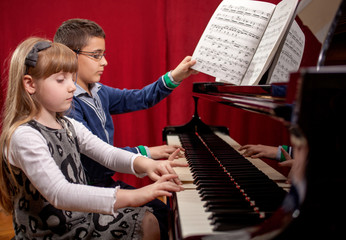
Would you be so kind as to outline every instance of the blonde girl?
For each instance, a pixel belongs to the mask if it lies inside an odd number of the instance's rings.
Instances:
[[[160,196],[171,196],[171,192],[183,190],[172,167],[185,165],[169,161],[155,161],[111,146],[96,137],[81,124],[64,116],[64,112],[70,108],[75,87],[74,79],[77,71],[76,55],[64,45],[39,38],[29,38],[20,44],[12,55],[9,72],[7,92],[1,128],[0,149],[0,207],[13,215],[16,239],[160,239],[158,223],[148,207],[138,207]],[[147,175],[156,182],[140,189],[130,190],[88,186],[84,171],[80,161],[81,153],[115,171],[143,176]],[[171,161],[178,154],[178,150],[170,157]]]

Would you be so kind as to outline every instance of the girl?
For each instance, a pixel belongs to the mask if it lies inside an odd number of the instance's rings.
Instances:
[[[160,234],[157,220],[153,215],[149,207],[138,207],[160,196],[171,196],[170,192],[183,190],[172,167],[184,165],[169,161],[155,161],[108,145],[88,131],[82,124],[63,116],[64,112],[70,108],[75,87],[74,78],[77,68],[77,62],[74,53],[64,45],[37,38],[29,38],[18,46],[12,56],[9,73],[9,79],[0,142],[0,165],[1,193],[0,202],[3,209],[13,214],[13,218],[16,238],[21,239],[89,239],[93,238],[106,239],[158,239]],[[156,182],[143,188],[132,190],[93,187],[88,185],[80,159],[81,153],[116,171],[144,176],[146,174]],[[170,158],[171,161],[178,154],[177,150]]]

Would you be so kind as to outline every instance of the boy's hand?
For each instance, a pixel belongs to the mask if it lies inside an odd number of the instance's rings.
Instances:
[[[174,81],[179,83],[183,80],[188,77],[192,74],[196,74],[199,72],[190,68],[196,63],[196,60],[190,60],[193,58],[190,56],[188,56],[184,58],[184,59],[171,73],[174,80]]]
[[[251,144],[247,144],[247,145],[242,146],[237,150],[241,151],[246,150],[241,154],[246,157],[257,158],[265,157],[275,159],[277,151],[278,151],[278,147],[276,147],[258,144],[256,145]]]
[[[177,145],[160,145],[162,146],[149,147],[149,151],[152,159],[158,160],[161,159],[168,159],[172,153],[174,153],[177,149],[181,149],[179,150],[183,151],[185,150],[181,147]],[[176,155],[175,158],[178,158],[183,156],[183,153],[179,151]]]

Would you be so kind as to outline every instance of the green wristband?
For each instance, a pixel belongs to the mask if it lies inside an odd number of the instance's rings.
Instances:
[[[174,89],[175,88],[179,86],[179,84],[174,84],[171,80],[169,76],[169,72],[167,72],[164,76],[164,80],[168,88]]]
[[[138,145],[138,148],[140,152],[143,156],[147,156],[147,153],[144,146],[140,145],[139,147]]]

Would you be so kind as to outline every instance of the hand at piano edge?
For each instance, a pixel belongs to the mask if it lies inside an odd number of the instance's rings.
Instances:
[[[173,174],[166,174],[160,177],[159,177],[157,181],[152,184],[145,186],[141,188],[128,190],[126,189],[118,189],[116,194],[116,201],[114,207],[116,209],[126,207],[138,207],[144,205],[144,204],[157,198],[158,197],[165,196],[169,197],[173,194],[170,192],[178,192],[184,189],[179,185],[172,181],[172,180],[177,178],[177,175]]]
[[[262,157],[267,158],[276,159],[277,155],[278,147],[264,145],[258,144],[248,144],[240,147],[238,150],[241,151],[246,150],[241,154],[246,157],[256,158],[260,158]],[[281,153],[284,155],[285,161],[279,163],[280,166],[285,167],[290,167],[291,169],[288,176],[288,182],[292,181],[291,180],[292,172],[292,168],[294,161],[290,155],[284,148],[280,148]]]
[[[142,205],[158,197],[165,196],[169,197],[172,196],[172,192],[178,192],[183,190],[182,184],[174,170],[173,167],[186,167],[189,165],[185,163],[175,162],[174,160],[181,150],[182,149],[178,148],[171,155],[168,160],[158,161],[148,158],[141,156],[136,157],[133,163],[134,170],[138,174],[147,173],[148,177],[155,182],[141,188],[128,190],[126,189],[118,189],[116,194],[116,201],[114,207],[116,209],[128,206],[133,207],[137,207]]]
[[[246,144],[248,145],[244,145],[239,148],[239,152],[240,151],[246,150],[241,154],[246,157],[257,158],[265,157],[268,158],[275,159],[278,149],[278,147],[270,146],[259,144]]]
[[[197,74],[199,72],[190,68],[196,64],[196,60],[192,60],[192,57],[190,56],[186,56],[180,64],[173,70],[171,72],[172,77],[175,82],[179,83],[186,78],[193,74]]]
[[[141,174],[146,173],[150,179],[154,181],[158,181],[162,176],[169,174],[173,174],[176,176],[175,177],[168,179],[178,185],[182,184],[175,172],[173,168],[174,167],[186,167],[189,165],[186,163],[182,163],[177,161],[173,161],[181,154],[181,148],[177,148],[169,157],[168,160],[156,161],[152,159],[140,156],[139,156],[134,160],[133,167],[137,174]]]
[[[183,155],[182,151],[186,151],[183,148],[177,145],[160,145],[162,146],[149,147],[149,151],[152,159],[156,160],[163,159],[168,159],[173,160],[178,158],[183,157],[184,153]],[[180,149],[180,151],[178,151],[172,158],[173,153],[178,149]]]
[[[187,163],[183,163],[173,160],[180,154],[181,150],[182,149],[178,148],[172,153],[168,159],[169,160],[155,161],[153,160],[148,158],[137,160],[138,158],[135,159],[134,164],[134,168],[137,173],[147,173],[148,176],[151,180],[155,181],[159,180],[160,177],[167,174],[176,174],[173,168],[174,167],[187,167],[188,165]],[[177,184],[181,185],[181,181],[179,180],[177,176],[175,178],[169,179],[171,180]]]

